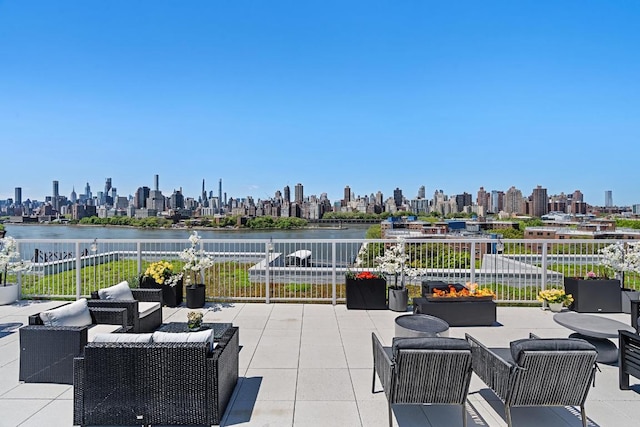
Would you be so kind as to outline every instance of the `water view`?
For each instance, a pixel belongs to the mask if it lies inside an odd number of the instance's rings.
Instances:
[[[160,239],[188,239],[190,229],[143,229],[124,227],[83,226],[71,225],[27,225],[5,224],[7,235],[19,239]],[[237,230],[198,229],[198,233],[205,239],[297,239],[301,240],[308,239],[359,239],[364,238],[369,225],[355,224],[345,228],[329,227],[310,228],[291,230],[251,230],[247,229]]]

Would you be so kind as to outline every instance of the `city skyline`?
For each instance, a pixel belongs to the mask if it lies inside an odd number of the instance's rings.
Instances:
[[[137,192],[144,188],[158,192],[166,199],[177,191],[181,192],[181,197],[192,199],[200,202],[214,198],[226,203],[228,199],[242,200],[250,198],[256,201],[272,200],[277,197],[294,202],[300,202],[311,197],[320,197],[325,194],[331,203],[340,202],[348,197],[351,201],[381,195],[383,200],[394,199],[399,206],[401,199],[411,200],[416,199],[433,200],[443,195],[450,200],[459,196],[468,195],[472,203],[468,205],[476,204],[481,193],[487,196],[488,203],[492,203],[491,194],[497,192],[507,195],[510,190],[516,190],[525,198],[530,198],[538,203],[546,203],[535,194],[540,190],[544,190],[544,198],[550,198],[564,195],[570,198],[577,194],[587,205],[606,207],[631,207],[639,204],[623,205],[614,203],[614,195],[612,190],[604,190],[602,203],[586,200],[582,191],[578,188],[571,191],[550,192],[544,185],[538,185],[530,191],[512,186],[505,189],[490,189],[480,185],[477,190],[466,190],[461,193],[448,193],[443,189],[435,189],[428,191],[426,185],[419,185],[414,195],[405,189],[398,187],[391,191],[386,192],[379,189],[361,193],[355,191],[347,184],[342,189],[342,194],[337,198],[328,197],[329,192],[311,193],[304,189],[304,183],[298,182],[293,188],[295,196],[291,197],[291,186],[285,185],[281,188],[273,190],[271,195],[264,197],[256,197],[250,194],[241,196],[230,194],[224,189],[222,177],[215,181],[216,188],[207,188],[206,179],[202,179],[202,187],[199,194],[188,194],[183,192],[181,187],[169,190],[162,188],[160,174],[155,174],[152,179],[152,184],[139,184],[134,191],[121,192],[111,177],[105,178],[103,187],[93,185],[87,181],[83,187],[84,193],[76,193],[74,184],[68,196],[60,191],[60,184],[58,180],[52,181],[52,193],[42,198],[32,198],[24,194],[22,187],[14,187],[14,197],[5,198],[0,201],[12,200],[15,205],[19,205],[25,200],[37,201],[41,203],[50,200],[57,211],[56,198],[61,197],[72,203],[83,203],[88,199],[101,201],[98,195],[110,197],[111,191],[116,191],[118,196],[134,200]]]
[[[0,2],[0,119],[1,162],[0,199],[14,198],[14,187],[22,187],[22,198],[41,199],[52,193],[51,181],[59,181],[62,196],[81,191],[87,181],[98,188],[111,176],[120,193],[133,194],[127,183],[149,183],[154,174],[161,174],[163,193],[182,188],[185,195],[199,196],[203,177],[215,193],[217,180],[222,177],[228,195],[266,199],[284,187],[304,183],[305,192],[340,200],[346,184],[359,196],[382,190],[387,198],[398,187],[410,198],[425,184],[429,198],[437,188],[450,195],[476,192],[479,187],[504,191],[513,185],[527,195],[540,184],[552,195],[580,190],[589,204],[605,205],[605,191],[612,191],[613,205],[628,206],[640,203],[635,169],[640,153],[640,51],[640,2],[470,2],[292,2],[277,0],[264,3],[194,1],[187,3],[149,1],[96,3],[35,1],[29,2]]]

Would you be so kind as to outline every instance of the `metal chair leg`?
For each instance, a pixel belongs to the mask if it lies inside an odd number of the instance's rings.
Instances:
[[[512,427],[511,410],[510,406],[506,405],[505,406],[505,410],[507,425],[508,427]]]
[[[584,404],[580,406],[581,411],[582,423],[583,427],[587,427],[587,422],[588,422],[585,409]]]
[[[462,411],[463,423],[463,427],[467,427],[467,421],[466,404],[466,399],[465,402],[462,403]]]

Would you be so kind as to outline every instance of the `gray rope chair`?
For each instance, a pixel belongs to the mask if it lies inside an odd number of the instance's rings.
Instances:
[[[466,427],[466,401],[472,372],[471,347],[468,342],[462,339],[443,337],[415,338],[394,338],[392,347],[384,347],[374,333],[372,334],[374,367],[373,372],[372,393],[375,393],[376,373],[379,378],[388,401],[389,426],[392,426],[392,404],[419,404],[423,403],[453,405],[461,405],[462,423]]]
[[[504,403],[507,426],[512,426],[511,408],[522,406],[580,406],[583,427],[587,427],[587,421],[584,404],[595,374],[597,353],[595,347],[584,340],[568,338],[548,339],[541,339],[531,334],[529,339],[518,340],[511,343],[510,348],[488,348],[472,336],[465,334],[471,346],[473,355],[473,370],[480,378]]]

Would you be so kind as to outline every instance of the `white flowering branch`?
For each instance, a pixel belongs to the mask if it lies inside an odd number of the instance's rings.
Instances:
[[[190,247],[185,249],[179,254],[179,258],[186,262],[183,266],[183,271],[185,271],[185,285],[187,286],[191,284],[192,276],[196,279],[199,272],[201,277],[202,277],[204,270],[213,266],[215,262],[213,258],[208,255],[200,246],[201,239],[196,230],[189,238],[191,245]]]
[[[15,239],[11,237],[5,237],[0,239],[0,284],[5,284],[7,273],[17,273],[29,271],[32,267],[32,263],[21,259],[19,251],[17,249],[17,244]]]

